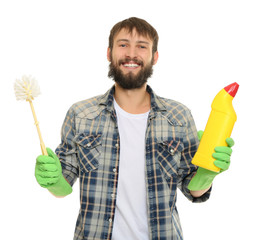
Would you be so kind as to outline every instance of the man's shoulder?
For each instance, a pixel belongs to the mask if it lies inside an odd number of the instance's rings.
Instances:
[[[99,104],[99,99],[101,99],[103,95],[103,94],[95,96],[94,96],[87,99],[82,100],[77,102],[72,105],[72,107],[79,109],[88,108],[93,107]]]
[[[191,111],[187,106],[180,102],[175,100],[163,97],[158,97],[159,101],[165,106],[165,110],[162,114],[173,124],[176,125],[186,126],[191,122],[189,121],[194,121],[192,115],[191,116]]]
[[[75,103],[70,107],[69,111],[73,113],[76,117],[85,117],[97,115],[103,106],[100,105],[100,100],[102,99],[103,95],[104,94],[102,94],[83,100],[79,101]]]
[[[167,111],[171,111],[175,109],[183,111],[190,111],[190,110],[187,106],[180,102],[176,100],[171,99],[163,97],[157,96],[158,98],[166,108]]]

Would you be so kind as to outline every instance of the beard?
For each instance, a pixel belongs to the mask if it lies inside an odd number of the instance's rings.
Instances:
[[[152,76],[153,70],[152,66],[153,67],[152,63],[153,61],[153,56],[151,62],[144,67],[144,65],[142,61],[135,59],[128,58],[124,59],[118,61],[118,64],[115,64],[112,58],[109,66],[109,70],[108,77],[112,78],[119,86],[123,88],[128,90],[141,88],[145,83],[147,83],[148,78]],[[119,66],[130,61],[132,61],[137,64],[142,68],[136,75],[131,72],[126,73],[125,75],[119,67]]]

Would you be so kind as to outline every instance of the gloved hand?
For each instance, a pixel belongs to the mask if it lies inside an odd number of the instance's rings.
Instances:
[[[211,186],[212,183],[214,178],[219,174],[224,171],[228,169],[230,165],[230,157],[232,153],[232,149],[230,148],[234,145],[234,141],[232,138],[228,138],[227,137],[226,142],[228,146],[218,146],[214,148],[215,152],[212,156],[216,159],[213,164],[221,169],[219,173],[214,172],[200,167],[198,168],[197,172],[190,182],[188,186],[188,189],[192,191],[196,191],[206,189]],[[198,131],[198,137],[200,141],[203,134],[203,131]]]
[[[38,156],[36,160],[35,172],[35,176],[37,181],[42,187],[46,188],[52,193],[57,196],[65,196],[71,193],[72,192],[72,188],[68,182],[65,179],[62,173],[62,168],[59,160],[55,153],[50,149],[48,147],[47,150],[48,156],[42,155]]]

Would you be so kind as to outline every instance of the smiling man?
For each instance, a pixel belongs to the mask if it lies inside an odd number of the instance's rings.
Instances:
[[[215,175],[206,170],[199,169],[190,163],[198,147],[197,131],[190,110],[179,102],[157,96],[147,83],[148,78],[152,76],[153,67],[158,61],[158,35],[155,29],[144,20],[137,18],[130,18],[116,24],[110,32],[107,58],[110,63],[109,77],[115,81],[114,86],[103,95],[92,98],[76,103],[69,109],[62,127],[62,141],[56,150],[56,155],[52,150],[47,149],[49,156],[39,156],[37,160],[35,174],[38,183],[56,196],[65,196],[71,193],[73,184],[79,177],[80,189],[80,210],[74,236],[75,240],[95,239],[132,240],[158,240],[183,239],[182,231],[176,206],[177,194],[177,188],[192,202],[202,202],[207,200],[210,195],[212,181]],[[216,158],[223,171],[229,168],[231,151],[230,147],[223,147]],[[193,181],[192,188],[187,187]]]

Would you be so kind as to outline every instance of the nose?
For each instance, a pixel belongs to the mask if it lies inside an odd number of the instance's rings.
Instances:
[[[126,57],[128,57],[132,59],[137,58],[137,53],[136,48],[132,47],[129,47],[127,48]]]

